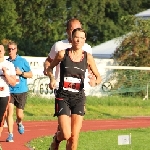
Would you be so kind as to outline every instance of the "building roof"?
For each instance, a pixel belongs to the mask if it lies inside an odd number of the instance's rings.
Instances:
[[[92,47],[92,55],[97,58],[111,58],[111,57],[116,49],[120,44],[120,43],[122,40],[124,36],[122,37],[114,38],[114,39],[107,41],[106,42],[96,46]]]
[[[141,12],[135,15],[135,16],[140,17],[150,17],[150,9],[148,9],[146,10]]]

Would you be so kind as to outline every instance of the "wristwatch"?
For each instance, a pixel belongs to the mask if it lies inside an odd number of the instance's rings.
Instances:
[[[24,76],[24,72],[22,72],[21,76]]]

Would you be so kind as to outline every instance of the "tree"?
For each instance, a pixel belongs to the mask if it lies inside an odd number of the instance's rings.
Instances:
[[[128,31],[129,29],[130,33],[126,35],[120,45],[115,52],[114,55],[115,60],[120,64],[118,65],[133,66],[137,66],[137,67],[141,66],[145,66],[150,67],[150,56],[149,58],[150,52],[150,29],[149,31],[150,24],[150,20],[146,20],[139,18],[134,17],[136,16],[128,16],[123,18],[124,22],[128,27]]]
[[[96,45],[119,36],[123,35],[126,31],[122,24],[121,23],[121,18],[124,14],[124,12],[120,7],[119,1],[117,0],[110,1],[108,0],[100,0],[102,1],[97,0],[93,1],[94,0],[77,0],[75,1],[68,1],[67,3],[67,7],[69,12],[68,16],[71,17],[71,16],[75,16],[81,20],[83,21],[84,27],[87,31],[88,32],[87,41],[90,45]]]
[[[19,40],[19,48],[25,52],[25,55],[40,56],[41,54],[41,56],[45,54],[46,44],[45,39],[49,38],[49,35],[50,25],[45,15],[45,11],[48,4],[48,0],[43,1],[41,0],[29,0],[31,1],[23,0],[25,1],[20,0],[16,0],[15,2],[17,6],[16,10],[17,10],[19,16],[17,22],[18,20],[18,24],[20,24],[22,29],[22,35],[21,39],[17,39],[18,42]]]
[[[149,58],[150,52],[150,29],[149,31],[150,24],[150,20],[143,20],[145,19],[135,17],[135,16],[130,15],[122,18],[124,23],[128,28],[128,34],[125,35],[121,40],[120,46],[118,47],[114,53],[114,61],[115,59],[119,66],[125,66],[144,67],[150,67],[150,56]],[[124,90],[124,95],[131,93],[132,95],[145,96],[145,91],[147,87],[147,85],[149,81],[150,76],[149,71],[137,70],[119,69],[121,70],[115,70],[114,72],[114,76],[117,81],[114,86],[119,88],[120,92],[122,90]]]
[[[19,24],[17,24],[17,20],[18,16],[16,10],[15,11],[16,7],[16,6],[14,2],[12,1],[14,0],[10,0],[4,1],[5,0],[0,0],[0,41],[1,41],[5,39],[10,39],[16,37],[21,37],[21,29]]]
[[[87,30],[87,42],[92,46],[96,45],[124,34],[128,32],[128,26],[124,24],[121,20],[122,17],[131,14],[133,15],[143,10],[147,9],[150,5],[149,0],[113,0],[114,1],[106,0],[94,0],[71,0],[43,0],[11,0],[3,1],[5,0],[0,0],[1,5],[0,6],[1,11],[0,16],[1,21],[0,24],[0,40],[6,41],[10,39],[16,41],[18,44],[19,51],[24,55],[39,56],[46,56],[49,52],[51,46],[57,41],[66,38],[65,29],[66,31],[66,24],[67,20],[73,17],[79,18],[83,24],[83,28]]]
[[[16,0],[17,9],[18,15],[19,13],[18,23],[21,24],[22,29],[22,38],[18,39],[20,43],[20,48],[25,51],[26,56],[27,55],[38,56],[46,56],[54,42],[62,37],[64,32],[64,28],[63,27],[64,25],[62,20],[66,18],[65,15],[65,2],[62,0],[55,0],[57,1],[49,0],[29,0],[31,1],[26,0],[22,1],[23,0]]]
[[[143,11],[142,4],[143,4],[143,0],[118,0],[119,4],[122,9],[124,13],[124,14],[129,15],[133,15],[139,12]],[[147,7],[145,8],[143,9],[145,10],[147,8],[149,8]],[[148,2],[148,0],[147,0],[147,4]]]
[[[101,24],[103,23],[103,19],[105,15],[105,4],[104,0],[101,1],[97,0],[94,1],[90,0],[77,0],[75,1],[67,1],[68,14],[68,18],[74,17],[74,16],[80,19],[83,24],[84,29],[86,29],[88,34],[87,35],[87,42],[92,45],[96,45],[98,42],[103,40],[103,36],[101,36],[100,27],[101,29]]]

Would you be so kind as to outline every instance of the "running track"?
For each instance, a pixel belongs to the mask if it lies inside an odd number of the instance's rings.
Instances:
[[[16,142],[10,143],[5,142],[6,139],[8,135],[7,130],[5,127],[2,133],[2,137],[0,137],[0,142],[2,146],[3,150],[32,150],[24,145],[26,144],[26,143],[35,138],[43,136],[52,135],[56,131],[57,123],[56,121],[36,121],[32,122],[31,121],[27,122],[24,122],[25,129],[25,133],[22,135],[21,135],[18,133],[16,124],[15,123],[14,130],[14,141]],[[84,121],[83,124],[82,131],[88,131],[92,130],[92,131],[96,130],[100,130],[119,129],[135,128],[144,127],[150,127],[150,117],[146,117],[142,118],[143,117],[140,117],[136,118],[127,119],[117,120],[100,120]]]

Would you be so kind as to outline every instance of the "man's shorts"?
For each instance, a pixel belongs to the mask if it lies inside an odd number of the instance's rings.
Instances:
[[[10,103],[14,104],[17,108],[25,110],[24,109],[26,103],[27,97],[27,92],[23,92],[25,93],[11,93],[11,96]]]
[[[85,94],[83,90],[79,92],[71,92],[63,90],[60,90],[60,89],[56,91],[55,98],[55,112],[54,116],[58,116],[65,115],[70,116],[71,114],[75,114],[79,115],[84,116],[85,113],[84,112],[85,99]]]
[[[8,105],[10,98],[9,96],[5,97],[0,97],[0,127],[3,127],[5,119],[6,113],[7,107],[8,109]]]

